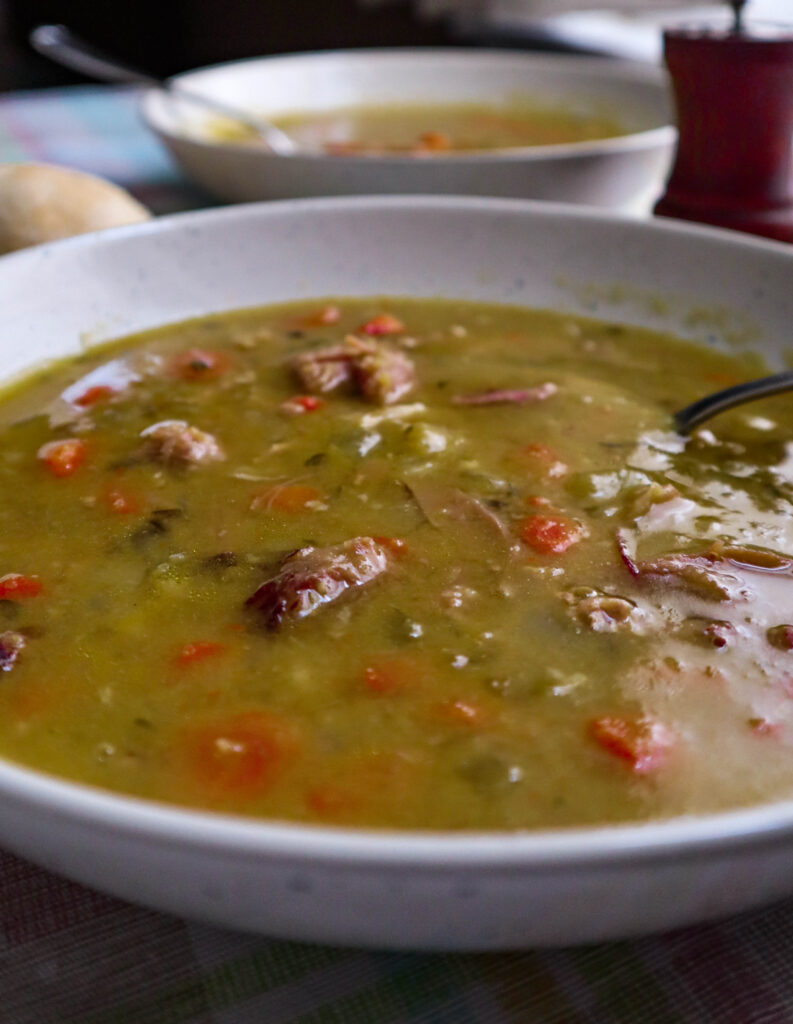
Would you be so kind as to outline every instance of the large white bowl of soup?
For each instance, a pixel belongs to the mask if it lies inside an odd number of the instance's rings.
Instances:
[[[191,179],[221,198],[236,201],[307,196],[379,193],[446,193],[538,198],[609,206],[647,206],[662,188],[674,137],[665,78],[660,69],[598,59],[544,56],[488,50],[377,50],[304,54],[239,61],[177,76],[177,84],[272,120],[298,143],[296,154],[275,155],[241,125],[151,91],[143,103],[144,118]]]
[[[790,344],[793,254],[784,246],[725,233],[517,201],[413,197],[261,204],[186,215],[32,249],[0,260],[4,386],[0,399],[0,806],[3,846],[54,871],[118,896],[175,914],[292,939],[392,948],[477,950],[600,941],[703,921],[790,894],[793,829],[791,409],[783,397],[732,412],[685,439],[673,430],[672,411],[706,392],[782,364]]]

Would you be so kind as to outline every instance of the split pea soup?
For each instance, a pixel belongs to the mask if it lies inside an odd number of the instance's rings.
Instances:
[[[752,377],[764,369],[753,357],[728,356],[645,330],[522,308],[381,298],[326,300],[217,315],[127,338],[44,370],[4,391],[0,409],[0,754],[58,776],[144,798],[264,818],[375,827],[508,830],[624,822],[733,808],[793,795],[793,467],[790,401],[766,400],[683,439],[673,431],[671,411],[712,389]]]
[[[617,115],[609,111],[590,110],[529,100],[502,106],[479,103],[395,104],[363,105],[319,111],[291,113],[271,117],[272,122],[292,137],[300,147],[310,151],[322,151],[335,155],[404,155],[427,156],[486,150],[554,145],[598,140],[626,134],[627,130]],[[214,140],[231,142],[261,142],[256,133],[237,122],[215,118],[209,129]]]

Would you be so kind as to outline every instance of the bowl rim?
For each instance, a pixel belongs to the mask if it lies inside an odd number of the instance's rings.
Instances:
[[[667,86],[662,67],[594,56],[558,55],[482,47],[385,47],[301,52],[254,57],[217,63],[185,71],[171,77],[168,82],[188,82],[258,65],[266,68],[292,64],[313,64],[324,60],[357,63],[411,59],[420,63],[469,61],[521,64],[541,70],[570,70],[574,73],[588,73],[609,82],[624,79],[628,83],[655,86],[662,93]],[[447,154],[419,156],[408,154],[345,154],[342,159],[351,165],[393,167],[452,164],[456,166],[495,162],[540,162],[562,158],[591,157],[671,145],[678,133],[671,119],[671,100],[669,96],[670,117],[666,122],[625,134],[598,139],[545,145],[506,147],[499,149],[463,151]],[[143,93],[140,103],[141,116],[147,127],[160,137],[210,152],[219,150],[261,159],[303,161],[311,163],[340,159],[338,155],[306,150],[279,154],[238,142],[218,141],[196,137],[171,127],[162,108],[167,101],[159,89],[148,89]]]
[[[519,831],[444,831],[359,828],[264,820],[189,808],[122,794],[52,775],[0,757],[0,806],[30,808],[104,833],[125,834],[130,841],[142,837],[205,852],[221,850],[247,860],[275,857],[295,865],[324,863],[342,866],[457,872],[557,870],[576,865],[652,862],[676,858],[701,858],[713,851],[789,843],[793,830],[793,798],[727,811],[630,823]],[[793,248],[782,243],[711,227],[671,220],[645,221],[623,214],[570,204],[470,196],[408,196],[326,197],[258,202],[179,213],[147,222],[87,234],[12,253],[0,258],[0,278],[4,266],[78,255],[80,251],[168,233],[221,229],[225,224],[320,211],[378,210],[447,210],[460,213],[504,213],[614,227],[633,235],[650,233],[674,237],[707,239],[722,247],[764,253],[793,267]]]

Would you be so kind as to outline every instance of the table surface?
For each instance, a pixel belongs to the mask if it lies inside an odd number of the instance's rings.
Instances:
[[[793,1023],[793,901],[715,924],[638,940],[582,948],[479,955],[375,953],[291,943],[210,928],[129,905],[65,881],[11,855],[0,853],[0,1023],[5,1024],[403,1024],[780,1024]],[[140,121],[133,91],[89,86],[0,96],[0,161],[52,161],[99,174],[128,188],[158,214],[213,205],[211,198],[187,186]]]

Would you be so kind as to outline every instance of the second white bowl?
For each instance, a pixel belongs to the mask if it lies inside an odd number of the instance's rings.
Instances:
[[[220,198],[237,201],[307,196],[388,193],[446,193],[538,198],[631,209],[645,207],[660,192],[674,141],[666,83],[660,69],[599,59],[545,56],[494,50],[363,50],[271,57],[235,62],[178,75],[175,81],[191,90],[267,116],[372,104],[471,102],[502,105],[522,96],[575,109],[614,112],[629,132],[619,137],[560,145],[461,153],[439,157],[391,156],[343,156],[309,153],[281,156],[255,146],[214,141],[208,134],[206,114],[176,104],[161,92],[150,91],[143,100],[143,117],[190,178]]]

